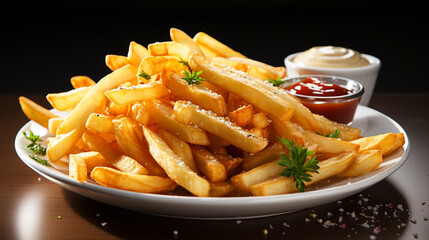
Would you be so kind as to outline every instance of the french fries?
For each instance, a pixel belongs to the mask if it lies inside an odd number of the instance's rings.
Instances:
[[[189,47],[184,44],[177,42],[164,42],[160,43],[157,43],[149,44],[148,48],[149,50],[149,54],[152,56],[173,56],[183,61],[188,61],[188,60],[192,53],[193,53]]]
[[[136,102],[145,101],[152,99],[165,97],[165,96],[169,95],[169,91],[162,83],[156,82],[152,82],[147,84],[143,84],[127,88],[121,88],[110,90],[105,92],[105,94],[110,101],[116,104],[120,105],[124,105],[131,104]]]
[[[161,127],[174,134],[181,139],[189,143],[201,145],[209,145],[210,141],[205,131],[193,125],[187,124],[177,120],[173,115],[173,108],[167,104],[160,101],[148,101],[147,106],[149,110],[151,118],[158,123],[157,124]]]
[[[226,57],[240,57],[245,58],[245,56],[240,53],[235,51],[229,47],[214,38],[203,32],[198,32],[194,37],[194,42],[198,45],[199,45],[203,46],[208,49],[212,52],[216,53],[217,56]]]
[[[159,176],[166,176],[164,171],[153,158],[146,147],[141,140],[143,138],[138,135],[141,134],[141,130],[140,125],[133,122],[130,118],[126,117],[119,117],[112,121],[114,128],[115,138],[121,152],[137,161],[149,171],[149,174]]]
[[[124,172],[119,171],[112,168],[104,167],[96,167],[91,173],[91,178],[101,185],[108,187],[116,188],[120,189],[133,191],[147,193],[163,193],[168,192],[176,188],[177,184],[169,178],[165,177],[145,175],[141,175],[132,173]]]
[[[276,116],[281,120],[288,120],[292,117],[294,110],[290,103],[281,98],[272,92],[265,89],[254,83],[254,81],[249,80],[241,75],[236,74],[228,69],[223,69],[210,65],[208,61],[198,54],[193,54],[190,59],[189,65],[196,71],[203,71],[201,76],[206,78],[210,82],[227,90],[237,95],[251,104],[272,116]]]
[[[60,162],[68,165],[70,177],[81,182],[88,181],[88,176],[102,186],[137,192],[174,194],[186,190],[188,194],[199,197],[260,196],[293,193],[319,181],[336,175],[345,178],[357,177],[378,169],[384,157],[398,152],[405,143],[406,139],[404,133],[389,133],[361,137],[361,130],[350,126],[334,122],[320,115],[314,114],[297,99],[281,88],[273,86],[267,80],[287,77],[285,67],[276,67],[248,58],[205,33],[199,32],[192,38],[180,29],[172,28],[170,32],[171,41],[151,43],[146,47],[133,41],[129,45],[127,56],[107,54],[104,62],[113,71],[97,82],[86,76],[76,76],[70,79],[73,89],[65,92],[47,94],[47,100],[55,110],[70,112],[66,117],[60,117],[25,97],[20,97],[19,101],[24,114],[31,120],[48,129],[54,136],[47,139],[46,155],[51,163]],[[299,182],[287,173],[290,169],[289,160],[318,167],[315,171],[303,165],[304,173],[310,174],[307,180]],[[338,138],[325,137],[338,130]],[[297,151],[301,151],[301,160],[296,159]]]
[[[319,174],[310,173],[312,176],[312,180],[309,182],[304,182],[307,186],[315,183],[316,182],[338,174],[344,171],[354,160],[357,156],[357,151],[346,151],[335,156],[327,160],[323,161],[319,163],[320,169],[318,170]],[[293,192],[297,191],[295,184],[292,177],[276,177],[253,185],[249,188],[253,196],[262,196],[284,194]]]
[[[225,118],[218,116],[212,112],[208,112],[189,102],[177,101],[174,107],[174,115],[176,119],[185,123],[192,123],[205,130],[214,134],[218,135],[222,138],[227,139],[233,145],[239,147],[239,148],[252,153],[257,152],[265,148],[268,143],[267,139],[256,137],[249,131],[239,127]]]
[[[162,138],[154,132],[147,128],[143,127],[144,136],[148,142],[150,152],[154,158],[165,171],[169,177],[179,185],[186,189],[197,196],[209,196],[210,190],[210,183],[206,180],[200,177],[185,164],[168,146]]]
[[[122,171],[131,173],[140,174],[149,174],[149,171],[143,166],[135,160],[130,157],[122,154],[118,151],[113,148],[113,147],[98,136],[91,133],[87,131],[82,136],[83,140],[86,145],[90,150],[100,152],[106,160],[110,162],[113,166]]]
[[[143,46],[133,41],[131,41],[129,45],[129,49],[128,51],[127,58],[130,63],[136,67],[139,67],[142,61],[145,57],[149,55],[148,52],[148,50]]]
[[[108,54],[110,55],[106,55],[105,60],[106,65],[110,70],[114,71],[128,64],[130,64],[130,62],[127,57],[113,54]]]
[[[213,154],[203,147],[199,146],[193,146],[191,147],[193,154],[194,158],[197,165],[200,170],[207,178],[210,182],[221,182],[226,180],[227,178],[227,171],[225,167]]]
[[[52,113],[47,109],[41,106],[29,99],[25,97],[21,96],[20,98],[19,96],[19,102],[23,112],[30,120],[32,120],[37,123],[46,128],[48,128],[49,124],[49,119],[54,118],[58,118],[58,116]]]
[[[90,87],[79,87],[81,88],[73,89],[67,92],[59,93],[48,94],[46,97],[48,101],[51,105],[54,108],[61,111],[71,111],[85,96],[90,89]]]
[[[210,110],[221,116],[225,116],[227,112],[227,108],[225,100],[222,96],[214,92],[209,89],[199,85],[190,85],[178,74],[171,74],[170,76],[165,78],[164,84],[169,88],[172,93],[178,97],[195,103],[201,106],[205,109]]]
[[[71,78],[70,81],[73,87],[74,88],[76,89],[82,87],[88,87],[92,86],[96,84],[92,79],[87,76],[75,76]]]

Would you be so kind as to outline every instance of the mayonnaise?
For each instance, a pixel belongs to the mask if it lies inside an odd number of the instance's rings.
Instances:
[[[320,46],[318,47],[314,47],[302,53],[295,57],[292,61],[297,64],[300,65],[312,67],[333,68],[353,68],[362,67],[370,65],[370,62],[366,58],[362,57],[360,53],[351,49],[341,47],[325,46]]]

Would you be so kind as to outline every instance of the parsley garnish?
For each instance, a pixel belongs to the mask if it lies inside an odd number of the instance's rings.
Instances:
[[[28,145],[27,144],[27,148],[33,152],[38,155],[46,155],[46,148],[42,147],[38,142],[42,141],[39,135],[35,135],[32,131],[29,132],[29,136],[25,131],[23,131],[23,136],[24,134],[25,138],[32,142]]]
[[[189,63],[183,60],[179,60],[179,63],[183,64],[184,66],[189,67]]]
[[[191,70],[191,72],[186,69],[184,70],[185,76],[181,78],[184,79],[186,82],[187,80],[188,85],[197,84],[201,84],[202,81],[205,81],[205,79],[199,76],[203,71],[195,72]]]
[[[341,130],[337,129],[330,134],[324,135],[319,132],[316,133],[318,134],[326,137],[333,138],[338,138],[339,136],[340,131]]]
[[[303,148],[301,144],[297,147],[293,140],[289,141],[289,140],[285,138],[279,137],[280,142],[289,150],[289,156],[284,154],[280,154],[280,160],[278,164],[285,167],[284,171],[281,174],[281,176],[288,177],[292,177],[296,183],[296,187],[300,193],[305,190],[306,186],[303,182],[310,182],[312,177],[308,172],[318,173],[319,166],[318,165],[319,161],[316,160],[316,155],[310,158],[306,161],[307,157],[313,155],[316,151],[308,151],[307,148]]]
[[[282,81],[280,77],[278,77],[276,78],[278,79],[267,79],[265,80],[269,82],[274,86],[279,86],[287,81],[283,80]]]
[[[138,75],[138,76],[143,78],[147,80],[150,80],[151,78],[151,76],[143,71],[144,70],[140,70],[139,74]]]
[[[42,159],[34,155],[29,154],[31,155],[28,156],[37,162],[45,166],[49,166],[48,160],[44,159]]]
[[[31,142],[27,147],[28,149],[37,155],[42,155],[42,156],[46,155],[46,148],[41,146],[38,142],[39,142],[43,141],[41,140],[39,135],[35,135],[31,130],[28,135],[27,132],[23,131],[23,134],[25,138]],[[49,166],[48,160],[42,159],[39,157],[31,154],[28,156],[37,162],[45,166]]]

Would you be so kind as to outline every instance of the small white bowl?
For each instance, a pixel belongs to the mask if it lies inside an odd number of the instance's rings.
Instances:
[[[352,79],[357,81],[361,83],[365,89],[365,92],[361,100],[360,104],[367,106],[370,101],[381,65],[381,61],[377,58],[373,56],[366,54],[361,54],[361,56],[367,59],[370,63],[370,65],[362,67],[350,68],[332,68],[312,67],[300,65],[293,62],[293,59],[302,52],[290,55],[285,58],[285,64],[287,71],[288,78],[301,76],[302,75],[328,75],[344,77]]]

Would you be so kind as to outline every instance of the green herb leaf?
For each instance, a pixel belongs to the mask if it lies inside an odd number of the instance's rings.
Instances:
[[[28,136],[27,134],[28,133],[24,131],[22,132],[26,139],[30,140],[33,144],[34,143],[38,141],[43,141],[41,140],[39,135],[35,135],[32,131],[30,131]]]
[[[183,64],[185,66],[189,67],[189,63],[183,60],[179,60],[179,63]]]
[[[338,138],[339,136],[340,131],[341,130],[337,129],[330,134],[324,135],[319,132],[316,133],[318,134],[326,137],[333,138]]]
[[[277,77],[277,79],[267,79],[265,80],[269,82],[274,86],[279,86],[285,82],[283,79],[282,81],[280,77]]]
[[[23,131],[23,134],[26,139],[31,141],[31,143],[27,145],[27,148],[34,153],[38,155],[46,155],[46,148],[41,146],[39,143],[36,142],[42,141],[39,135],[35,135],[31,130],[27,135],[27,132]]]
[[[183,79],[189,84],[187,85],[197,84],[201,84],[202,81],[205,81],[205,79],[199,76],[203,71],[202,70],[198,72],[191,71],[191,72],[186,69],[184,70],[185,76],[181,78]]]
[[[45,159],[41,159],[40,157],[34,155],[30,155],[28,156],[37,162],[45,166],[50,166],[48,162],[49,161]]]
[[[143,71],[144,70],[140,70],[139,74],[137,75],[147,80],[150,80],[151,78],[151,76]]]
[[[315,152],[302,147],[302,145],[297,146],[293,140],[289,141],[289,140],[285,138],[279,137],[279,141],[289,150],[289,155],[280,154],[280,160],[278,164],[285,167],[284,171],[281,174],[281,176],[288,177],[292,177],[296,183],[296,187],[299,192],[303,192],[306,187],[304,182],[310,182],[312,176],[308,172],[318,173],[319,166],[318,165],[319,161],[316,160]],[[315,155],[311,157],[307,160],[307,157],[312,156],[310,155]]]

